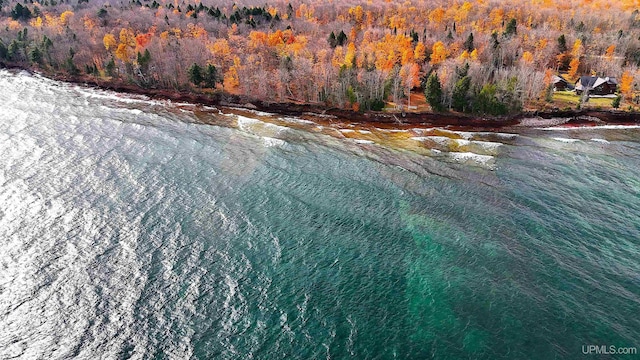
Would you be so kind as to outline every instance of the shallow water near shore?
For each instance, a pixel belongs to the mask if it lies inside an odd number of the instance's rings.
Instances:
[[[237,359],[396,359],[582,359],[582,345],[640,346],[640,129],[614,127],[579,129],[523,129],[519,134],[470,132],[414,128],[397,130],[238,111],[198,107],[83,88],[28,75],[0,71],[0,358]]]

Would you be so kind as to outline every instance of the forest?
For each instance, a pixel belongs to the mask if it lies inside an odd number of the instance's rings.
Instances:
[[[364,111],[389,109],[466,112],[479,114],[500,115],[553,106],[553,75],[563,75],[571,84],[584,74],[611,77],[618,81],[617,107],[637,110],[640,73],[640,0],[526,0],[519,2],[492,0],[450,1],[438,0],[391,1],[387,0],[346,1],[324,0],[224,0],[220,1],[160,0],[103,1],[85,0],[0,0],[0,63],[34,69],[45,74],[62,74],[127,83],[146,88],[241,95],[265,102],[293,102]]]

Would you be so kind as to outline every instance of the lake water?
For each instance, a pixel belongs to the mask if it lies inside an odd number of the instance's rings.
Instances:
[[[412,129],[398,131],[336,123],[326,118],[322,124],[258,113],[233,113],[83,88],[25,74],[2,71],[0,75],[0,358],[35,359],[427,359],[580,359],[587,344],[640,348],[640,129],[612,127],[564,130],[523,129],[516,135]],[[610,355],[603,358],[633,358],[628,355]]]

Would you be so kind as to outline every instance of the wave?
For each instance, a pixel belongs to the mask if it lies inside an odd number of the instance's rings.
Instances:
[[[565,126],[551,127],[535,128],[536,130],[553,131],[562,131],[585,130],[607,130],[630,129],[640,129],[640,125],[626,125],[620,124],[622,125],[608,125],[586,126],[579,126],[569,127]]]
[[[263,136],[262,138],[265,145],[265,146],[270,147],[280,147],[285,145],[286,143],[287,142],[281,139],[274,138]]]
[[[581,141],[580,139],[564,138],[558,137],[554,137],[551,139],[565,143],[572,143],[579,142]]]
[[[483,155],[470,152],[450,152],[449,157],[455,162],[465,164],[471,164],[484,166],[493,169],[495,165],[495,157],[488,155]]]

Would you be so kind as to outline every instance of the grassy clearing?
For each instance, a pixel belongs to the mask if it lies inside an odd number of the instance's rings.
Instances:
[[[581,96],[576,95],[574,91],[558,91],[553,93],[553,102],[557,107],[561,108],[568,107],[575,108],[580,102]],[[605,109],[612,108],[613,98],[607,98],[591,97],[586,104],[584,104],[585,107],[596,108],[596,107]]]

